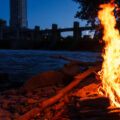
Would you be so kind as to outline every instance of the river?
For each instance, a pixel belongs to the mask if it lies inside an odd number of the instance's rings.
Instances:
[[[9,79],[12,81],[22,82],[27,80],[28,79],[32,76],[39,73],[49,70],[58,70],[63,67],[64,64],[68,62],[67,61],[56,59],[50,57],[51,55],[58,56],[56,55],[61,55],[64,57],[69,58],[73,60],[77,60],[87,62],[95,62],[97,56],[100,56],[100,53],[90,52],[79,52],[61,51],[52,51],[34,50],[0,50],[0,73],[5,73],[9,74]]]

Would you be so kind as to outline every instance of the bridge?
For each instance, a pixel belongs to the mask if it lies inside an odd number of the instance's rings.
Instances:
[[[73,38],[74,40],[78,40],[80,39],[82,35],[82,31],[89,30],[94,30],[94,28],[90,27],[80,27],[79,22],[74,22],[73,27],[71,28],[58,28],[58,25],[56,24],[52,24],[52,28],[50,29],[41,30],[39,26],[36,26],[35,29],[23,29],[6,27],[1,27],[0,30],[0,40],[5,40],[3,39],[12,40],[10,39],[15,40],[24,40],[22,41],[29,40],[33,41],[38,40],[38,41],[40,40],[44,40],[44,36],[48,38],[48,40],[52,40],[53,42],[59,40],[60,40],[61,36],[61,33],[64,32],[68,32],[72,31],[73,33]]]
[[[42,35],[51,35],[53,39],[53,40],[57,40],[61,35],[62,32],[71,32],[72,30],[73,34],[73,38],[76,40],[77,40],[81,37],[82,33],[82,31],[90,30],[94,30],[94,28],[92,27],[80,27],[79,22],[74,22],[73,27],[71,28],[58,28],[58,25],[56,24],[52,24],[52,29],[39,30],[41,29],[37,26],[35,28],[36,31],[40,31],[38,32]]]

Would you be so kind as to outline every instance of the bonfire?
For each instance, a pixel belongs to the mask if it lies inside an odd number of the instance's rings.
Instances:
[[[100,5],[100,9],[101,8],[103,9],[98,12],[98,18],[100,19],[102,26],[103,24],[104,30],[104,34],[103,39],[105,42],[105,46],[103,55],[104,61],[102,67],[102,73],[101,75],[102,83],[105,97],[109,97],[111,105],[112,106],[120,107],[120,73],[120,37],[119,30],[115,28],[116,26],[116,19],[114,15],[114,11],[117,6],[114,2],[113,0],[110,3],[106,4]]]

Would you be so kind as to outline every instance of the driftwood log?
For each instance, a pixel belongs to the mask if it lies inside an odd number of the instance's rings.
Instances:
[[[39,116],[41,112],[42,111],[46,108],[56,103],[57,102],[65,95],[69,92],[81,82],[81,80],[82,80],[88,76],[92,73],[96,71],[100,70],[100,66],[96,66],[98,67],[94,67],[90,68],[84,72],[76,76],[74,81],[72,82],[67,86],[61,90],[59,92],[57,95],[50,98],[46,100],[41,103],[39,103],[39,107],[34,108],[22,116],[17,119],[18,120],[27,120],[33,117]]]
[[[98,65],[102,63],[102,61],[94,62],[85,62],[72,60],[61,56],[49,56],[52,58],[65,60],[70,62],[74,64],[76,64],[84,67],[89,66],[94,66]]]

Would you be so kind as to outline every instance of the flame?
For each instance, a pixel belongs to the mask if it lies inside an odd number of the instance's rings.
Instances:
[[[114,2],[113,0],[109,3],[100,5],[101,10],[98,13],[98,17],[101,23],[104,28],[104,34],[103,39],[105,42],[105,46],[103,55],[104,61],[102,67],[102,73],[103,71],[102,78],[102,88],[104,91],[105,96],[109,98],[111,106],[120,107],[120,37],[119,30],[115,28],[116,24],[116,19],[114,15],[114,11],[117,6]]]

